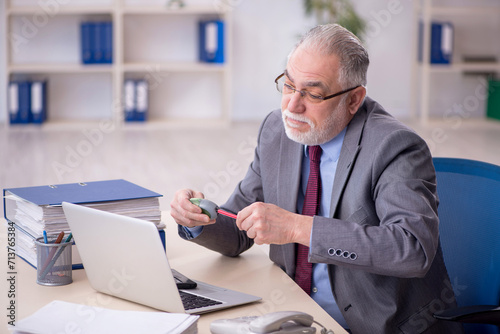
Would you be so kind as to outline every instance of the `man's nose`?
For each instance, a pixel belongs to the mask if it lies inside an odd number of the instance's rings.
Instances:
[[[305,109],[303,93],[299,91],[295,91],[292,95],[291,93],[290,99],[287,106],[289,111],[296,113],[300,113],[304,111]]]

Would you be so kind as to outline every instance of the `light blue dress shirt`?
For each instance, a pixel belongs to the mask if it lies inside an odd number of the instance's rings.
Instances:
[[[318,216],[330,217],[330,212],[331,198],[335,174],[340,153],[346,131],[346,128],[342,132],[330,141],[321,145],[322,151],[320,166],[321,186],[321,201]],[[348,329],[348,326],[333,296],[328,273],[327,264],[319,263],[313,265],[313,272],[311,292],[311,297],[344,328]],[[302,212],[302,210],[309,174],[309,159],[307,146],[305,146],[305,153],[302,164],[301,187],[299,191],[297,204],[298,212]],[[189,236],[193,238],[199,235],[204,227],[201,226],[191,228],[185,228]]]
[[[341,149],[345,135],[346,128],[342,132],[330,141],[321,145],[322,151],[320,166],[321,188],[321,201],[318,216],[330,217],[330,210],[331,200],[334,178]],[[343,327],[347,329],[348,326],[333,296],[328,273],[327,264],[317,263],[313,265],[313,273],[311,289],[311,297]],[[298,195],[297,207],[298,212],[302,212],[303,205],[309,174],[309,165],[308,148],[306,145],[304,157],[302,163],[301,188]]]

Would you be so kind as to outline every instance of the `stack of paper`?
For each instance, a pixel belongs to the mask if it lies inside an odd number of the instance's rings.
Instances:
[[[197,334],[197,321],[199,316],[175,313],[154,312],[120,311],[65,302],[56,300],[48,304],[30,316],[17,322],[14,327],[9,327],[13,334],[71,333],[92,334],[109,334],[113,333],[128,334],[146,333],[151,334]]]
[[[159,194],[124,180],[109,180],[103,181],[18,188],[4,189],[4,199],[5,219],[14,224],[17,232],[16,237],[16,254],[32,265],[36,267],[36,253],[35,240],[43,236],[45,230],[49,236],[58,234],[63,230],[67,236],[70,232],[61,204],[64,201],[83,205],[101,210],[150,221],[161,230],[165,227],[161,222],[161,211],[159,205]],[[73,247],[73,268],[81,268],[81,263],[77,250]]]

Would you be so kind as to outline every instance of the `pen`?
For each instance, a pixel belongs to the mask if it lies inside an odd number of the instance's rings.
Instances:
[[[55,253],[57,249],[55,248],[57,247],[52,247],[52,248],[42,268],[42,272],[46,272],[44,271],[48,268],[47,267]],[[57,244],[61,243],[64,236],[64,231],[61,231],[58,236],[55,242],[55,244]]]
[[[41,275],[41,276],[42,281],[48,273],[49,272],[50,272],[54,265],[57,260],[65,249],[63,248],[67,246],[59,246],[57,252],[48,264],[44,271],[43,271]],[[67,238],[66,237],[65,243],[67,243],[71,241],[72,237],[72,233],[71,232]]]
[[[43,233],[44,243],[47,244],[48,244],[47,233],[44,229]]]

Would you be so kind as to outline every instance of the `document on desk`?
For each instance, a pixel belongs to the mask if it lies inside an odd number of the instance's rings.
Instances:
[[[197,334],[197,321],[200,316],[176,313],[154,312],[122,311],[65,302],[55,300],[43,307],[29,317],[19,320],[14,327],[9,327],[12,334],[34,334],[59,333],[104,334],[116,333],[123,334],[134,334],[147,332],[149,334],[181,334]]]

